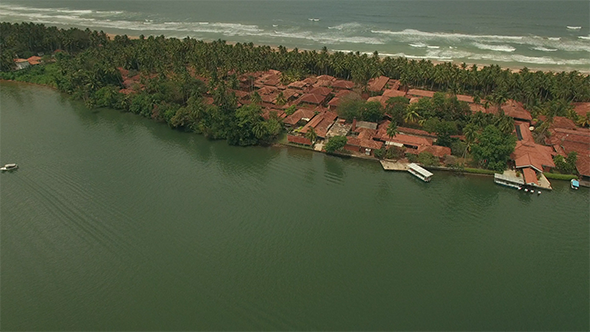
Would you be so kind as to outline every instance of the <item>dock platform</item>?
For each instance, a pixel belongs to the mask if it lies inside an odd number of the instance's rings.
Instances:
[[[397,161],[385,160],[380,160],[380,162],[384,170],[389,171],[406,171],[409,169],[408,164],[409,163],[405,163]]]

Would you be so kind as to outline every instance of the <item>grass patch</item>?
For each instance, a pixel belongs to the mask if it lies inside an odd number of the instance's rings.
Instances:
[[[565,180],[567,181],[573,179],[577,179],[578,177],[577,175],[569,174],[548,173],[547,173],[543,173],[547,179],[561,180]]]
[[[33,66],[20,70],[8,72],[0,72],[0,79],[10,80],[20,82],[25,82],[56,87],[58,78],[61,74],[58,68],[56,63],[51,63],[49,64],[41,64]]]
[[[464,168],[462,169],[456,169],[459,171],[466,172],[464,173],[483,174],[494,175],[496,172],[492,170],[483,169],[475,168]]]

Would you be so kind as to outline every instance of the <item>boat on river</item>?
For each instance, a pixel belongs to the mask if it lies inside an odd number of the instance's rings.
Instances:
[[[579,180],[575,179],[571,179],[570,183],[570,187],[575,190],[578,190],[580,185],[579,182]]]
[[[5,171],[9,171],[14,170],[18,168],[18,165],[16,164],[5,164],[4,166],[0,168],[0,170],[4,172]]]
[[[412,163],[408,165],[408,172],[425,182],[430,182],[433,174],[427,170],[414,163]]]

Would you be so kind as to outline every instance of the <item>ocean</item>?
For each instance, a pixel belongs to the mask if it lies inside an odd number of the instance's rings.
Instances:
[[[262,0],[242,1],[228,0],[208,1],[194,0],[176,1],[155,0],[149,1],[123,0],[111,1],[3,0],[0,6],[0,20],[11,22],[28,21],[50,25],[96,29],[111,33],[134,35],[162,35],[179,38],[190,37],[207,40],[221,39],[234,42],[248,42],[304,49],[321,49],[324,45],[331,51],[379,53],[385,56],[403,56],[409,58],[497,65],[513,68],[529,67],[534,69],[590,71],[590,1],[476,1],[320,0],[314,1]]]

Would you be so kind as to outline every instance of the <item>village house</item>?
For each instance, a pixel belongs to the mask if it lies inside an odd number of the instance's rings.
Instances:
[[[523,104],[519,102],[512,100],[508,100],[501,108],[507,116],[511,117],[519,121],[530,122],[532,119],[531,113],[524,109]]]
[[[304,137],[300,136],[290,135],[291,134],[287,135],[288,142],[293,144],[307,146],[312,146],[312,141]]]
[[[374,151],[379,149],[383,146],[383,142],[377,141],[370,139],[364,139],[359,137],[349,136],[347,138],[347,142],[343,149],[353,152],[360,152],[368,156],[374,156]]]
[[[329,129],[333,124],[337,117],[336,113],[330,111],[326,111],[317,115],[303,127],[300,131],[300,133],[305,134],[313,128],[316,134],[320,138],[326,138],[327,133]]]
[[[298,99],[297,104],[302,104],[319,105],[323,105],[326,101],[328,97],[328,95],[324,95],[313,93],[307,93]]]
[[[573,102],[574,110],[579,116],[584,117],[588,114],[586,113],[590,113],[590,102],[575,102],[574,104]]]
[[[284,124],[291,127],[300,124],[306,123],[310,121],[315,115],[316,114],[314,110],[308,109],[299,109],[292,114],[286,117],[284,121]]]
[[[372,92],[373,93],[380,93],[384,90],[386,86],[389,81],[389,78],[385,76],[379,76],[379,77],[369,80],[369,83],[368,90]]]
[[[354,83],[350,81],[342,80],[337,80],[333,82],[332,81],[331,86],[332,88],[338,90],[352,90],[354,87]]]
[[[30,66],[30,64],[27,59],[15,59],[16,68],[17,70],[21,70],[26,68]]]
[[[41,63],[42,58],[39,56],[32,56],[27,59],[27,60],[31,66],[37,65]]]
[[[556,166],[553,161],[554,151],[552,147],[542,145],[535,143],[532,135],[529,129],[529,123],[525,122],[518,122],[515,126],[517,141],[514,151],[510,157],[514,164],[514,167],[522,172],[525,184],[539,186],[550,186],[549,182],[543,177],[544,182],[548,185],[541,185],[538,178],[541,178],[544,171],[548,171]]]
[[[326,138],[328,138],[336,136],[347,136],[351,130],[352,124],[347,124],[345,120],[346,119],[338,119],[329,129],[326,135]]]
[[[431,91],[416,89],[409,89],[407,93],[408,96],[415,97],[422,97],[433,98],[435,93],[436,92]]]
[[[382,95],[384,97],[390,98],[397,97],[404,97],[406,96],[406,92],[394,89],[387,89],[389,90],[385,90]]]
[[[545,143],[551,145],[556,152],[557,153],[565,157],[572,152],[577,152],[576,168],[581,177],[581,179],[585,184],[590,185],[590,129],[576,127],[572,128],[573,122],[566,118],[554,117],[553,122],[549,130],[550,135],[545,141]]]

